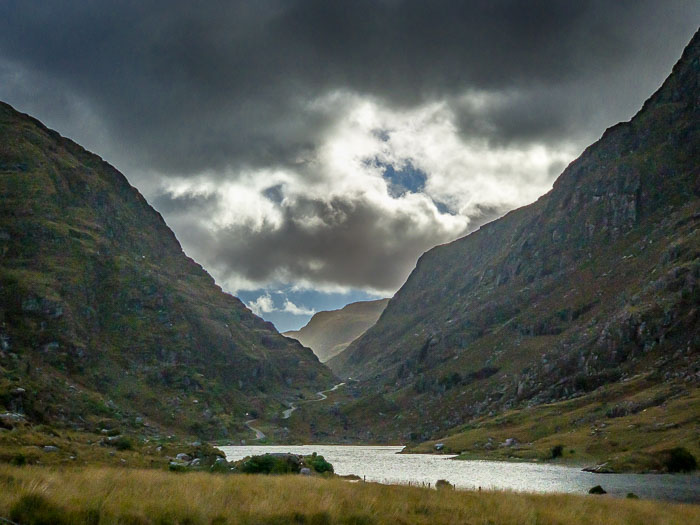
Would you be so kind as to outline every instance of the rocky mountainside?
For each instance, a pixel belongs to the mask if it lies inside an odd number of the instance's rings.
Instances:
[[[321,362],[326,362],[344,350],[350,343],[361,335],[376,322],[386,307],[389,299],[382,299],[374,301],[362,301],[349,304],[338,310],[317,312],[301,330],[285,332],[283,335],[297,340],[314,351]]]
[[[251,435],[243,420],[281,410],[285,401],[332,386],[334,377],[307,348],[277,333],[273,326],[252,314],[238,299],[221,291],[204,269],[184,254],[176,238],[160,216],[114,167],[29,117],[0,102],[0,413],[7,412],[1,424],[12,426],[12,419],[24,418],[33,423],[65,424],[77,428],[90,428],[105,420],[119,420],[121,425],[148,425],[206,437]]]
[[[382,416],[368,427],[367,437],[403,440],[433,438],[473,420],[517,409],[581,397],[610,385],[644,378],[645,385],[671,384],[676,397],[695,393],[700,383],[700,93],[700,34],[696,34],[666,81],[631,121],[611,127],[560,175],[552,190],[534,203],[511,212],[466,237],[426,252],[407,281],[391,300],[378,322],[330,363],[339,376],[359,378],[364,396],[382,396]],[[672,423],[700,428],[696,404],[688,420]]]

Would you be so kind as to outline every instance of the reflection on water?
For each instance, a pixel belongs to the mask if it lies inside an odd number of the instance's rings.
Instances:
[[[307,445],[303,446],[219,446],[230,461],[252,455],[273,452],[288,452],[306,455],[316,451],[333,464],[336,473],[341,475],[355,474],[368,480],[384,483],[429,483],[433,486],[438,479],[446,479],[460,488],[472,489],[476,488],[536,492],[561,492],[585,494],[593,486],[600,485],[610,494],[623,497],[630,491],[643,498],[700,503],[700,476],[689,475],[598,474],[583,472],[578,468],[536,463],[517,463],[486,461],[462,461],[450,460],[454,456],[419,454],[396,454],[404,447],[396,446],[350,446]]]

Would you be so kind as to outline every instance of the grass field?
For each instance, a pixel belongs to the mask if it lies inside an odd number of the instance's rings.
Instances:
[[[643,377],[629,382],[605,386],[586,396],[566,401],[506,412],[493,417],[486,417],[459,428],[453,433],[440,439],[409,447],[409,452],[434,452],[435,443],[443,443],[442,453],[461,454],[462,459],[527,460],[552,461],[551,448],[562,445],[562,454],[555,462],[573,465],[594,465],[605,461],[616,472],[641,472],[659,469],[656,458],[659,451],[676,447],[684,447],[700,460],[700,389],[669,384],[647,386]],[[517,440],[517,445],[510,447],[502,446],[509,437]]]
[[[610,524],[681,524],[700,523],[700,506],[635,500],[620,500],[602,496],[538,495],[498,492],[437,491],[423,488],[347,482],[342,480],[299,476],[219,475],[203,473],[177,474],[159,470],[95,467],[58,469],[31,466],[23,467],[0,466],[0,517],[24,524],[192,524],[369,524],[478,524],[489,525]]]

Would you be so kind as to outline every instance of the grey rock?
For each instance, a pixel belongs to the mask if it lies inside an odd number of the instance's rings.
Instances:
[[[300,470],[300,474],[306,476],[310,476],[311,474],[311,470],[308,468],[305,467]]]
[[[25,419],[23,415],[15,412],[6,412],[1,414],[0,415],[0,420],[4,423],[15,423],[23,421]]]
[[[30,296],[31,297],[24,298],[21,302],[21,307],[24,312],[38,312],[40,309],[40,301],[36,297]]]
[[[43,447],[43,451],[47,453],[51,453],[60,451],[59,450],[58,447],[51,445],[47,445]]]
[[[582,469],[583,471],[601,474],[615,473],[615,471],[609,467],[607,463],[603,463],[595,466],[590,467],[586,467]]]
[[[191,456],[185,453],[179,453],[178,455],[177,453],[176,459],[180,461],[188,462],[192,460]]]
[[[46,352],[50,352],[58,350],[60,346],[58,342],[54,341],[53,341],[46,344],[42,347],[42,351]]]

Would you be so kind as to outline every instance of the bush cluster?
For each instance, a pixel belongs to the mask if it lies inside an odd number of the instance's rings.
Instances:
[[[554,459],[558,458],[563,456],[563,445],[559,444],[551,448],[551,457]]]
[[[310,457],[305,458],[305,464],[310,468],[311,468],[318,473],[327,473],[325,472],[333,473],[334,469],[332,464],[325,460],[324,456],[318,455],[314,452]]]
[[[681,472],[690,472],[696,470],[698,466],[696,458],[686,449],[682,447],[678,447],[670,449],[664,450],[659,453],[661,457],[662,461],[668,472],[674,473]]]

